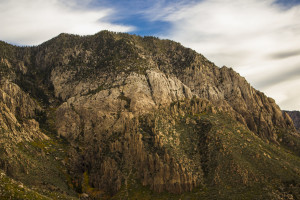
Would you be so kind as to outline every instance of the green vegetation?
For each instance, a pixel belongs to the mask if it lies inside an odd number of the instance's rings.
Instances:
[[[67,180],[68,173],[62,163],[67,159],[67,147],[63,140],[54,138],[53,139],[43,140],[35,140],[31,142],[24,142],[16,144],[10,142],[10,148],[9,150],[4,147],[3,151],[11,153],[0,154],[0,161],[5,161],[6,170],[6,174],[10,176],[10,179],[3,173],[1,171],[0,186],[0,197],[14,197],[14,199],[76,199],[69,196],[77,196],[68,185]],[[6,139],[2,135],[2,140]],[[9,137],[5,140],[9,142]],[[17,183],[13,180],[19,181]]]
[[[125,101],[126,103],[125,107],[126,109],[130,109],[131,98],[130,100],[130,98],[125,96],[124,93],[125,92],[121,92],[120,96],[118,96],[119,99]]]
[[[89,90],[86,95],[93,95],[103,90],[104,90],[104,85],[101,85],[96,88],[97,89],[91,90],[89,88]]]
[[[4,78],[11,79],[14,75],[14,73],[12,69],[8,67],[9,66],[5,63],[3,63],[0,59],[0,84],[3,79],[4,81]]]
[[[296,155],[287,149],[272,143],[267,143],[254,134],[246,127],[233,119],[229,115],[221,113],[214,114],[207,111],[203,111],[199,113],[193,113],[192,108],[188,102],[178,102],[171,105],[171,109],[162,109],[154,114],[140,120],[142,131],[148,150],[163,155],[163,151],[158,147],[154,148],[156,142],[152,139],[148,139],[161,132],[160,137],[168,151],[177,161],[190,170],[189,166],[197,166],[193,169],[199,172],[203,171],[203,185],[193,189],[193,192],[188,192],[178,195],[167,193],[155,193],[148,187],[143,187],[138,180],[133,178],[129,189],[123,189],[112,199],[117,199],[124,195],[127,190],[129,195],[129,199],[269,199],[299,197],[300,185],[300,158]],[[175,106],[177,110],[182,109],[177,116],[172,110]],[[177,136],[180,140],[174,140]],[[206,110],[210,110],[208,106]]]
[[[40,194],[33,190],[29,189],[21,183],[20,182],[16,182],[10,178],[5,175],[4,172],[0,171],[0,195],[1,199],[16,199],[29,200],[33,199],[40,200],[50,200],[50,198]]]

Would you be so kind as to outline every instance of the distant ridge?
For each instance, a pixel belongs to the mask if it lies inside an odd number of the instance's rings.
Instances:
[[[292,119],[296,128],[298,131],[299,133],[300,131],[300,112],[298,111],[283,111],[285,112],[289,114],[289,115]]]

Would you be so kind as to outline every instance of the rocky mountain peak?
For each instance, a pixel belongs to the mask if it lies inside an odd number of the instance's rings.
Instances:
[[[285,190],[297,197],[297,190],[300,178],[299,173],[300,137],[295,128],[292,120],[287,114],[283,113],[273,99],[252,87],[247,81],[231,68],[225,67],[219,68],[200,54],[174,41],[103,31],[91,36],[82,36],[62,34],[38,46],[32,47],[16,47],[0,42],[1,90],[0,89],[1,108],[0,122],[6,139],[2,143],[12,143],[11,147],[5,146],[5,151],[12,147],[21,155],[27,155],[17,159],[13,153],[1,157],[0,167],[6,172],[10,170],[11,177],[20,180],[24,180],[22,170],[32,167],[32,173],[39,173],[41,169],[33,166],[41,166],[47,169],[44,165],[26,165],[22,160],[30,161],[28,152],[40,152],[42,161],[60,166],[63,172],[55,171],[55,182],[45,183],[46,187],[61,184],[70,195],[83,193],[96,199],[112,197],[130,198],[130,191],[152,191],[159,193],[165,192],[169,195],[184,194],[229,197],[212,192],[205,192],[203,188],[243,188],[255,192],[255,187],[262,188],[256,191],[261,196],[271,198],[278,196],[286,198]],[[53,150],[52,146],[59,146],[61,150]],[[234,192],[237,198],[243,198],[240,194]],[[277,186],[271,185],[272,181],[278,182]],[[61,180],[65,176],[70,177],[65,181]],[[282,167],[281,162],[290,164]],[[286,147],[290,152],[283,151]],[[270,193],[264,194],[264,189]],[[13,166],[18,170],[12,171]]]

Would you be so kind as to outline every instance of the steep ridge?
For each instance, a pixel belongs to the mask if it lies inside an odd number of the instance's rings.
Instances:
[[[43,108],[17,85],[8,81],[0,83],[0,131],[1,135],[0,140],[0,167],[5,173],[1,171],[0,184],[0,195],[1,199],[48,199],[47,195],[60,199],[69,199],[67,193],[74,195],[74,192],[69,189],[65,179],[61,178],[67,174],[59,169],[62,165],[60,161],[64,154],[65,148],[61,145],[56,144],[49,134],[45,135],[46,131],[41,129],[43,118]],[[27,188],[26,185],[30,185],[31,189]],[[16,182],[10,178],[20,181]],[[54,148],[62,148],[59,150]]]
[[[262,199],[269,198],[278,199],[299,198],[300,168],[300,138],[289,115],[282,113],[275,101],[250,86],[245,79],[228,67],[219,68],[201,55],[174,42],[151,37],[142,37],[126,34],[104,31],[95,35],[82,37],[74,35],[62,34],[36,47],[24,48],[16,47],[0,42],[1,76],[1,128],[9,139],[2,143],[12,143],[17,145],[25,141],[35,145],[38,140],[43,144],[40,150],[45,150],[50,140],[54,146],[59,146],[63,152],[47,151],[58,169],[63,169],[57,175],[68,177],[51,183],[45,183],[47,189],[67,184],[70,189],[54,190],[58,192],[66,192],[65,199],[75,191],[91,198],[108,198],[115,195],[115,198],[171,198],[180,198],[176,194],[185,194],[187,198],[227,198],[231,195],[236,198]],[[21,133],[14,130],[6,131],[8,126],[30,126]],[[0,167],[14,179],[25,181],[19,176],[12,176],[5,164]],[[167,192],[164,196],[156,196],[151,190],[158,193]],[[1,159],[2,163],[7,163],[8,158],[2,155]],[[8,121],[5,117],[10,113],[12,119]],[[52,138],[56,135],[66,140]]]

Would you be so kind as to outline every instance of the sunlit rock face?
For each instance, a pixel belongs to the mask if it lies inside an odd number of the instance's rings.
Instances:
[[[104,31],[95,35],[85,37],[63,34],[36,47],[20,48],[1,43],[1,52],[0,123],[7,137],[16,144],[26,141],[36,144],[36,140],[53,140],[44,133],[51,134],[58,138],[63,138],[66,143],[64,153],[55,154],[54,159],[59,162],[64,176],[69,177],[68,187],[79,193],[88,193],[98,198],[104,193],[112,196],[123,192],[134,183],[139,184],[157,193],[167,192],[173,194],[192,193],[196,188],[215,187],[231,188],[236,186],[251,187],[256,184],[267,183],[270,173],[280,177],[284,176],[282,172],[264,172],[265,166],[278,166],[285,154],[278,151],[274,146],[286,145],[297,153],[299,135],[290,116],[282,112],[273,99],[256,90],[242,77],[230,68],[225,67],[219,68],[200,54],[175,42],[149,37],[142,37],[125,34],[118,34]],[[286,169],[298,178],[299,167],[297,159]],[[252,161],[256,166],[249,166]],[[268,194],[271,199],[273,193]]]

